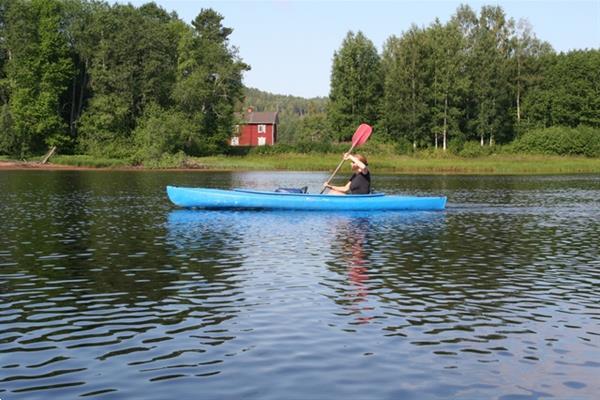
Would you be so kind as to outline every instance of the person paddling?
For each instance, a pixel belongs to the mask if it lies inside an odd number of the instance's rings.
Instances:
[[[353,173],[348,182],[345,186],[337,186],[331,185],[326,182],[323,186],[331,191],[327,193],[332,195],[357,194],[369,194],[371,190],[371,178],[366,157],[360,154],[353,155],[349,153],[344,153],[344,160],[349,160],[352,162],[351,166]]]

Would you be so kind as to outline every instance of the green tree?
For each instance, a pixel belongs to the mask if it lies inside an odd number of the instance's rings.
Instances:
[[[443,151],[447,149],[449,132],[460,135],[460,119],[462,115],[462,100],[468,90],[469,80],[465,73],[465,43],[457,21],[451,21],[442,26],[437,20],[427,31],[432,47],[430,59],[432,64],[433,81],[431,85],[431,99],[433,103],[431,107],[432,117],[432,127],[435,137],[435,147],[438,148],[438,136],[441,135]]]
[[[468,139],[473,139],[471,133],[476,129],[474,120],[478,109],[474,91],[474,72],[477,67],[475,60],[476,31],[478,26],[478,19],[476,14],[470,6],[466,5],[460,5],[451,19],[451,23],[455,24],[461,32],[463,43],[462,54],[463,52],[463,67],[460,72],[465,79],[466,91],[462,99],[460,107],[462,114],[460,121],[460,129],[462,136],[458,142]]]
[[[329,142],[330,138],[329,130],[330,131],[328,123],[326,113],[315,113],[313,114],[308,114],[298,119],[296,127],[296,138],[295,143],[318,143]]]
[[[542,65],[541,61],[545,55],[554,53],[552,48],[548,43],[538,40],[532,30],[532,28],[528,21],[521,19],[517,25],[515,34],[511,39],[511,46],[510,71],[514,104],[514,113],[517,126],[520,126],[523,115],[522,108],[522,102],[528,91],[540,83],[542,79],[541,70]]]
[[[145,108],[144,114],[141,118],[133,134],[136,151],[134,157],[139,163],[148,160],[159,160],[164,154],[174,154],[183,151],[195,137],[194,133],[195,129],[194,125],[185,114],[179,111],[164,109],[156,104],[152,104]]]
[[[479,136],[482,147],[487,136],[489,145],[493,145],[497,137],[512,131],[507,125],[510,120],[506,112],[510,104],[510,89],[508,83],[508,72],[509,40],[512,30],[513,20],[507,20],[501,7],[484,6],[481,10],[478,24],[474,31],[474,50],[472,56],[473,90],[476,103],[475,128]]]
[[[543,60],[543,80],[526,95],[522,109],[526,119],[533,125],[548,127],[560,125],[574,127],[581,125],[596,127],[600,126],[600,88],[598,84],[600,80],[600,50],[595,49],[591,50],[580,50],[557,54],[546,55]]]
[[[413,25],[410,29],[399,38],[391,36],[384,45],[382,61],[384,76],[384,94],[382,108],[382,125],[387,137],[395,141],[409,140],[415,149],[420,141],[425,140],[427,133],[426,123],[428,110],[427,99],[427,74],[426,63],[427,55],[426,36],[424,30]]]
[[[7,67],[7,75],[11,85],[10,111],[14,122],[14,133],[18,136],[19,152],[23,155],[33,151],[39,151],[48,145],[66,145],[69,141],[65,122],[61,116],[61,99],[67,90],[73,72],[73,68],[62,18],[62,3],[57,0],[33,0],[29,2],[18,1],[11,3],[8,14],[8,45],[10,56]]]
[[[8,105],[9,99],[9,82],[6,73],[6,67],[8,60],[9,51],[7,43],[7,28],[6,24],[8,15],[8,8],[9,4],[8,0],[0,0],[0,154],[4,153],[7,154],[14,153],[18,146],[15,142],[15,136],[13,130],[12,116]]]
[[[8,86],[6,78],[6,65],[8,61],[7,32],[6,22],[9,2],[8,0],[0,0],[0,106],[8,103]]]
[[[111,8],[99,8],[95,10],[92,26],[81,32],[79,37],[83,39],[81,60],[85,67],[84,73],[89,73],[92,96],[87,107],[80,120],[81,142],[82,150],[96,154],[115,156],[125,156],[130,152],[132,132],[147,106],[155,103],[167,108],[171,102],[170,96],[175,82],[178,32],[176,18],[152,3],[137,9],[130,5],[115,5]],[[90,46],[91,39],[97,39],[95,46]]]
[[[203,9],[192,23],[193,29],[188,29],[182,33],[179,44],[176,84],[173,93],[177,109],[189,116],[196,126],[196,138],[189,141],[186,151],[191,154],[205,154],[223,150],[234,126],[234,113],[236,105],[241,103],[243,94],[242,73],[250,67],[241,61],[236,50],[229,45],[229,36],[232,32],[231,28],[223,27],[221,23],[223,17],[212,9]]]
[[[383,82],[380,57],[373,43],[360,32],[356,33],[348,32],[339,51],[334,53],[331,77],[330,102],[327,114],[332,127],[339,140],[349,140],[357,126],[361,123],[375,124],[378,117],[380,104],[383,93]]]
[[[102,17],[109,12],[110,7],[107,3],[75,0],[64,0],[65,8],[66,33],[68,38],[75,70],[70,86],[69,92],[70,96],[65,99],[65,111],[68,115],[70,136],[77,139],[79,134],[78,129],[81,116],[92,94],[90,83],[90,71],[99,44],[103,36],[104,29],[101,24]]]

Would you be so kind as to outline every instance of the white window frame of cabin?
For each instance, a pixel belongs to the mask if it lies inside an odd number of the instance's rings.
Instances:
[[[258,133],[266,133],[266,124],[259,124],[257,128]]]
[[[258,143],[257,141],[258,146],[265,146],[266,144],[266,137],[262,136],[264,137],[258,137],[257,139]]]
[[[239,138],[238,136],[234,136],[232,137],[231,138],[230,145],[233,146],[239,146]]]

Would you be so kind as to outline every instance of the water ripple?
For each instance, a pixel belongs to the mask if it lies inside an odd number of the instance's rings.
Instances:
[[[212,187],[265,185],[280,186],[312,179],[314,187],[326,177],[308,174],[144,174],[118,173],[105,174],[61,173],[42,175],[15,172],[0,175],[0,203],[4,228],[0,233],[0,397],[25,399],[52,398],[137,398],[196,397],[200,389],[204,398],[316,399],[337,398],[593,398],[600,389],[597,382],[600,354],[600,307],[597,303],[600,231],[599,177],[378,177],[377,188],[392,193],[447,194],[450,199],[447,212],[352,213],[214,212],[173,209],[164,198],[164,184],[173,183]]]

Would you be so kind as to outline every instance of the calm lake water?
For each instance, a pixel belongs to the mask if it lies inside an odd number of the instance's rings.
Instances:
[[[484,177],[374,176],[375,188],[390,193],[449,196],[445,212],[327,213],[180,210],[170,204],[163,190],[167,184],[226,188],[237,187],[268,189],[309,185],[309,192],[317,192],[327,173],[230,173],[59,171],[0,171],[0,399],[332,399],[593,399],[600,393],[600,176]]]

